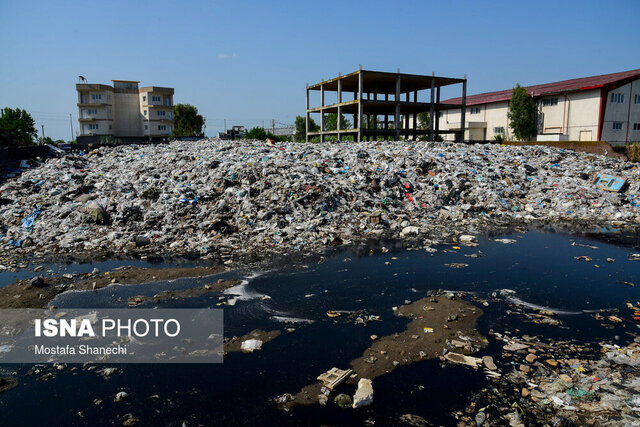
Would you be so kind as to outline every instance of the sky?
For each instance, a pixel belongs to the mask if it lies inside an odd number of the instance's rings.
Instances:
[[[70,113],[74,132],[78,132],[78,112],[75,85],[82,74],[91,83],[111,84],[112,79],[139,80],[141,86],[155,85],[175,88],[174,103],[192,103],[206,119],[208,136],[214,135],[226,125],[269,126],[272,119],[278,124],[290,124],[305,111],[305,86],[357,70],[360,66],[369,70],[468,77],[468,94],[512,88],[515,84],[530,85],[640,68],[640,1],[556,1],[408,0],[397,2],[371,0],[275,1],[78,1],[0,0],[0,107],[24,108],[34,116],[39,134],[43,124],[46,137],[71,139]],[[459,87],[452,93],[443,92],[443,96],[460,96]]]

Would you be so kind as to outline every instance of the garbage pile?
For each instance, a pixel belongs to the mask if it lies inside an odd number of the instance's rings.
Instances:
[[[625,346],[608,343],[602,343],[594,346],[571,341],[545,342],[537,337],[524,336],[518,339],[495,333],[496,339],[504,341],[503,352],[503,377],[493,381],[489,388],[478,393],[466,411],[455,414],[457,418],[472,425],[529,425],[533,424],[560,425],[640,425],[640,338]]]
[[[636,196],[640,194],[640,170],[632,163],[589,154],[538,146],[466,145],[434,142],[279,144],[250,141],[203,140],[156,145],[104,147],[82,155],[70,154],[51,159],[0,185],[0,256],[6,259],[28,255],[85,254],[152,254],[171,255],[194,254],[230,262],[241,258],[314,250],[375,237],[423,238],[441,225],[456,233],[473,232],[495,224],[558,221],[632,223],[640,220]],[[621,189],[604,189],[593,180],[613,175],[626,183]]]

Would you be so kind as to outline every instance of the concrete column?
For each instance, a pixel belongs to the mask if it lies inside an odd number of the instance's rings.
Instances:
[[[306,91],[306,142],[309,142],[309,135],[310,124],[309,103],[309,89],[307,84]]]
[[[429,141],[433,141],[434,139],[433,135],[434,123],[434,112],[435,90],[435,77],[436,76],[432,75],[430,95],[430,113],[429,136]]]
[[[395,104],[394,126],[395,132],[395,141],[399,140],[400,132],[400,100],[401,80],[400,75],[397,75],[396,81]]]
[[[339,141],[341,136],[340,131],[342,127],[341,116],[341,114],[342,116],[340,103],[342,102],[342,82],[340,78],[337,83],[337,101],[338,105],[337,110],[337,138]]]
[[[321,109],[320,114],[321,112],[320,123],[320,130],[321,134],[320,136],[321,142],[325,142],[324,135],[325,129],[325,125],[324,104],[325,106],[324,99],[324,86],[322,83],[320,87],[321,97]]]
[[[466,104],[466,92],[467,82],[466,75],[463,81],[462,96],[461,117],[461,132],[462,130],[461,138],[461,142],[464,142],[465,126]]]
[[[439,135],[439,129],[440,131],[439,123],[440,115],[440,111],[436,111],[435,124],[435,129],[436,135]],[[439,86],[436,90],[436,104],[440,103],[440,88]]]
[[[357,141],[360,142],[362,141],[363,119],[363,97],[362,99],[363,91],[363,75],[361,70],[358,75],[358,128]]]

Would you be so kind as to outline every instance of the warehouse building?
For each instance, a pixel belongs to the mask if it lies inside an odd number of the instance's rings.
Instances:
[[[640,140],[640,69],[628,71],[525,87],[534,99],[537,107],[536,121],[538,130],[535,139],[539,141],[606,141],[614,145],[622,145]],[[454,98],[442,101],[442,104],[456,104],[456,107],[443,109],[440,113],[440,126],[446,130],[461,131],[464,126],[465,140],[494,140],[499,134],[506,140],[514,140],[507,117],[512,89],[467,96],[465,102],[460,98]],[[466,103],[466,120],[461,120],[461,107]],[[453,140],[451,133],[443,133],[444,139]]]
[[[80,83],[76,85],[78,100],[80,131],[77,142],[84,143],[101,142],[106,137],[120,140],[122,142],[136,142],[146,140],[160,140],[169,138],[173,130],[173,99],[174,89],[170,88],[153,86],[138,88],[139,81],[112,80],[114,86],[99,84]]]

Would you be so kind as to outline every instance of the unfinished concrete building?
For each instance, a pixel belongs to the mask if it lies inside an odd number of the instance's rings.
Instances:
[[[350,134],[355,141],[376,140],[381,137],[386,140],[415,139],[424,135],[431,141],[441,134],[454,134],[457,141],[463,137],[460,130],[439,129],[439,111],[454,107],[440,102],[440,91],[443,86],[462,84],[462,126],[464,130],[466,89],[466,79],[374,71],[360,69],[355,72],[306,87],[306,140],[318,135],[324,143],[326,136],[337,136],[338,140]],[[419,127],[418,113],[428,112],[430,117],[428,130]],[[320,106],[310,107],[310,91],[320,91]],[[312,114],[320,114],[319,131],[310,130],[310,119]],[[343,115],[353,115],[352,126],[347,129],[341,119]],[[336,114],[337,121],[335,125],[327,126],[326,119],[327,114]],[[330,97],[330,103],[326,106],[326,100]],[[460,109],[460,103],[454,106]]]

